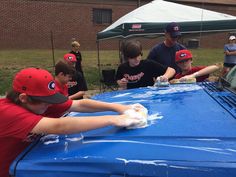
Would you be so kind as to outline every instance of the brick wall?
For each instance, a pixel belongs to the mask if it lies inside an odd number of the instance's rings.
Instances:
[[[86,50],[91,49],[96,49],[96,36],[97,32],[101,31],[107,26],[93,24],[92,19],[92,12],[93,8],[108,8],[113,10],[113,22],[128,12],[131,11],[137,7],[136,1],[128,2],[125,7],[124,2],[117,3],[112,3],[112,1],[94,1],[89,1],[89,3],[85,1],[37,1],[15,0],[1,0],[0,13],[1,20],[0,31],[1,35],[0,36],[1,43],[0,44],[0,48],[51,48],[51,41],[50,37],[52,32],[54,39],[55,48],[68,48],[73,37],[80,41],[82,49]]]
[[[130,1],[126,0],[92,0],[88,1],[84,0],[37,0],[0,0],[1,5],[0,10],[1,23],[0,28],[0,49],[51,49],[51,34],[53,34],[54,46],[57,49],[66,49],[70,48],[70,43],[72,38],[78,39],[81,44],[81,50],[96,50],[96,33],[106,28],[109,25],[97,25],[92,23],[92,12],[93,8],[105,8],[112,9],[112,20],[115,21],[120,17],[133,10],[137,7],[137,1],[131,0]],[[227,41],[226,39],[227,33],[217,35],[209,35],[209,37],[202,37],[201,41],[202,47],[220,47]],[[236,15],[236,7],[211,5],[209,5],[205,8],[212,10]],[[100,47],[104,49],[117,49],[119,43],[117,39],[111,40],[102,42]],[[142,39],[145,47],[149,48],[161,39]],[[141,1],[142,5],[151,1]],[[217,43],[213,40],[217,36]],[[198,4],[190,4],[196,6],[201,6]]]

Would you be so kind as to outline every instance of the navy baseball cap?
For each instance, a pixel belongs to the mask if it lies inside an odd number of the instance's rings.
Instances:
[[[168,24],[165,29],[165,32],[169,33],[171,37],[175,38],[181,36],[180,29],[177,23],[173,22],[172,22]]]

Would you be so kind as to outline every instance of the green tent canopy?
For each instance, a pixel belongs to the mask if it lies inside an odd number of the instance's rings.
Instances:
[[[228,31],[232,31],[236,29],[236,17],[231,15],[225,14],[203,9],[175,3],[161,0],[155,0],[134,10],[119,19],[111,25],[102,31],[97,34],[97,40],[101,40],[115,38],[126,38],[136,36],[151,36],[149,35],[158,36],[164,34],[164,29],[167,24],[171,22],[177,22],[181,29],[181,34],[207,33],[221,32]]]

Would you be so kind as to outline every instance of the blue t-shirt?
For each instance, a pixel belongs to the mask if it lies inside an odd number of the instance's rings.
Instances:
[[[175,60],[175,55],[176,51],[183,50],[181,49],[186,49],[186,47],[178,43],[171,47],[167,47],[164,43],[163,41],[162,43],[155,45],[151,50],[147,58],[155,61],[165,66],[171,67],[175,69],[178,74],[180,72],[180,68],[176,65]]]
[[[236,55],[225,55],[224,62],[224,63],[231,64],[236,64]],[[231,52],[236,51],[236,44],[226,44],[224,47],[224,51],[228,51]]]

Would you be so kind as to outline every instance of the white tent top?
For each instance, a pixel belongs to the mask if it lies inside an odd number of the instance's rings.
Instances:
[[[191,22],[191,24],[195,22],[209,22],[207,21],[214,22],[232,20],[236,20],[236,17],[231,15],[216,12],[200,8],[184,5],[171,2],[169,2],[162,0],[155,0],[134,10],[119,19],[100,33],[105,33],[118,27],[123,24],[146,23],[144,24],[151,23],[166,24],[172,22],[182,23]],[[235,27],[232,28],[235,29]],[[123,29],[125,28],[124,26]]]
[[[123,23],[135,23],[140,22],[138,23],[157,22],[162,23],[169,22],[182,22],[203,21],[210,21],[219,20],[232,19],[236,19],[236,17],[231,15],[216,12],[195,7],[169,2],[161,0],[155,0],[151,2],[138,8],[122,17],[115,22],[104,30],[102,31],[104,32],[114,28],[118,26]],[[144,13],[144,12],[148,12],[149,13]]]

